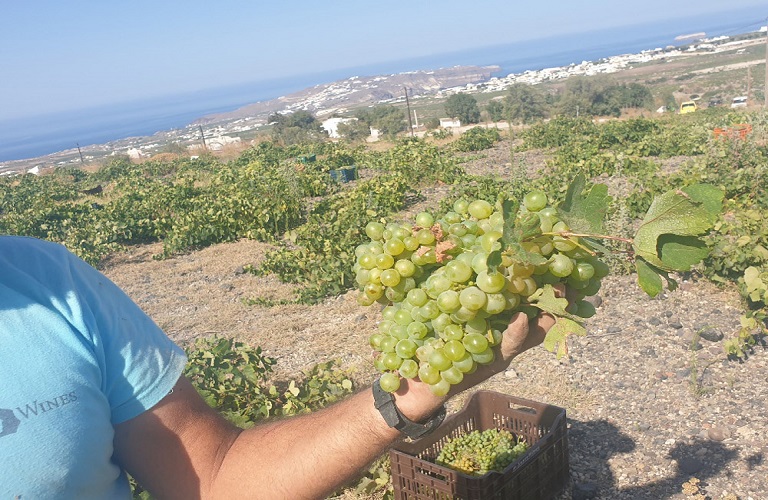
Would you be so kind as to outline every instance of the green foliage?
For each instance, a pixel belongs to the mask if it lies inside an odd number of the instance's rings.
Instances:
[[[504,97],[503,112],[503,118],[512,123],[529,123],[537,119],[544,118],[547,113],[547,106],[543,94],[536,88],[528,84],[516,83],[509,87],[508,94]]]
[[[298,379],[275,384],[269,383],[276,360],[264,355],[260,347],[254,348],[235,340],[219,336],[199,338],[192,347],[187,349],[188,363],[184,373],[190,380],[206,402],[239,427],[248,427],[265,418],[305,413],[321,408],[351,393],[353,386],[348,374],[338,367],[337,361],[326,362],[314,366]]]
[[[268,122],[273,124],[273,137],[275,141],[283,145],[293,145],[316,142],[324,140],[327,136],[320,123],[311,113],[307,111],[300,110],[295,112],[286,114],[276,113],[269,116]]]
[[[560,100],[558,107],[561,113],[572,116],[578,115],[605,116],[620,116],[623,108],[649,108],[653,103],[653,96],[648,88],[640,84],[635,83],[627,84],[617,84],[607,78],[601,77],[588,77],[580,76],[569,78],[566,83],[566,88]]]
[[[458,118],[462,124],[469,124],[478,123],[480,119],[480,111],[477,105],[477,100],[471,95],[464,93],[457,93],[448,97],[444,104],[444,108],[447,115],[452,118]]]
[[[495,122],[501,121],[505,119],[505,112],[504,114],[505,107],[504,103],[498,99],[491,99],[487,104],[485,109],[490,119]]]
[[[478,151],[492,147],[497,142],[501,140],[501,136],[498,129],[482,127],[478,126],[468,130],[464,133],[453,143],[453,147],[458,151],[465,152]]]
[[[339,136],[351,142],[359,142],[363,141],[370,136],[370,125],[359,119],[339,123],[337,130]]]
[[[359,110],[355,115],[359,121],[373,128],[378,129],[385,137],[394,138],[398,133],[407,129],[407,117],[403,109],[390,105],[380,105],[372,108]]]

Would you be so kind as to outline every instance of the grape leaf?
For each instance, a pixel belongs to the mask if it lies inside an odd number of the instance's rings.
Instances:
[[[519,204],[514,200],[507,199],[502,202],[502,212],[504,216],[504,222],[503,235],[501,239],[502,246],[501,250],[491,252],[486,262],[489,268],[495,269],[501,264],[502,252],[509,252],[515,261],[525,265],[531,264],[536,265],[542,264],[548,260],[540,254],[527,251],[522,244],[526,239],[540,234],[540,219],[536,214],[528,213],[518,215]]]
[[[653,269],[641,258],[637,258],[635,263],[638,279],[638,283],[642,290],[651,297],[655,297],[664,289],[660,275]]]
[[[717,188],[705,185],[694,185],[682,190],[674,190],[655,197],[634,239],[633,245],[635,253],[653,266],[666,271],[685,271],[706,256],[697,237],[707,232],[713,225],[722,204],[723,192]],[[661,251],[665,245],[669,245],[665,252]],[[678,237],[695,237],[693,238],[676,238]]]
[[[550,352],[556,352],[556,358],[561,358],[567,354],[567,336],[573,334],[582,336],[586,335],[586,329],[577,322],[565,317],[558,317],[556,323],[547,333],[543,342],[543,346]]]
[[[688,271],[696,264],[703,260],[709,254],[709,249],[705,243],[700,238],[693,236],[679,236],[667,234],[663,234],[658,239],[658,252],[662,262],[667,266],[672,269],[680,271]]]
[[[550,284],[546,284],[541,288],[537,290],[531,295],[527,299],[529,303],[544,311],[556,316],[561,316],[570,317],[571,315],[565,310],[568,305],[568,300],[565,298],[559,298],[556,296],[554,287]]]
[[[603,221],[609,205],[612,199],[608,194],[608,187],[602,183],[588,186],[584,174],[579,174],[569,185],[565,198],[558,208],[558,212],[562,220],[575,232],[599,234],[603,233]]]

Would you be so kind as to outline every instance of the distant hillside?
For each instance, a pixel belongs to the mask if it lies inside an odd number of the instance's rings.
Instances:
[[[251,104],[230,112],[208,115],[193,122],[194,125],[205,125],[247,118],[266,117],[269,113],[294,111],[299,109],[315,112],[324,111],[329,112],[351,107],[396,99],[404,97],[404,88],[408,88],[410,96],[429,94],[442,89],[486,81],[491,77],[492,73],[500,69],[496,66],[458,66],[456,67],[378,76],[357,76],[331,83],[319,85],[276,99]]]

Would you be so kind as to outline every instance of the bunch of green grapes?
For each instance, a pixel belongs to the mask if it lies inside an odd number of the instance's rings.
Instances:
[[[457,437],[449,439],[443,446],[435,461],[439,465],[445,466],[472,476],[481,476],[491,471],[501,472],[519,457],[528,449],[528,445],[522,440],[517,440],[513,434],[506,430],[489,429],[484,431],[475,430]]]
[[[582,298],[598,293],[601,279],[608,274],[608,267],[569,234],[569,227],[559,219],[555,208],[547,206],[547,196],[539,190],[526,194],[519,215],[535,213],[540,221],[540,234],[521,243],[526,251],[541,254],[547,261],[539,266],[521,264],[510,251],[503,250],[501,266],[488,268],[488,255],[501,248],[504,224],[503,213],[485,200],[457,200],[450,211],[437,221],[427,212],[418,213],[414,225],[374,222],[367,223],[365,231],[371,241],[357,246],[354,270],[360,290],[359,301],[362,305],[384,304],[377,333],[370,336],[370,344],[376,352],[375,366],[381,372],[380,385],[385,391],[394,392],[399,388],[401,377],[418,378],[429,385],[434,394],[442,396],[480,365],[493,363],[495,355],[493,348],[501,342],[502,334],[512,315],[527,303],[527,298],[546,284],[562,283],[571,290],[572,303],[569,312],[585,318],[594,314],[594,307]]]

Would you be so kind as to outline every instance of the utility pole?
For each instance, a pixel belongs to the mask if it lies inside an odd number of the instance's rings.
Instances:
[[[747,99],[747,103],[749,106],[751,91],[751,68],[749,65],[747,68],[747,94],[746,92]]]
[[[766,18],[766,66],[765,73],[764,102],[764,106],[768,108],[768,18]]]
[[[201,133],[201,138],[204,150],[207,150],[207,145],[206,145],[204,132],[202,126],[203,125],[199,125],[200,135]]]
[[[84,160],[79,143],[80,142],[76,143],[79,155],[81,162],[82,165],[84,165]]]
[[[413,123],[412,125],[411,111],[408,96],[407,87],[404,87],[404,91],[406,102],[407,107],[408,115],[409,126],[412,138],[414,136]]]

